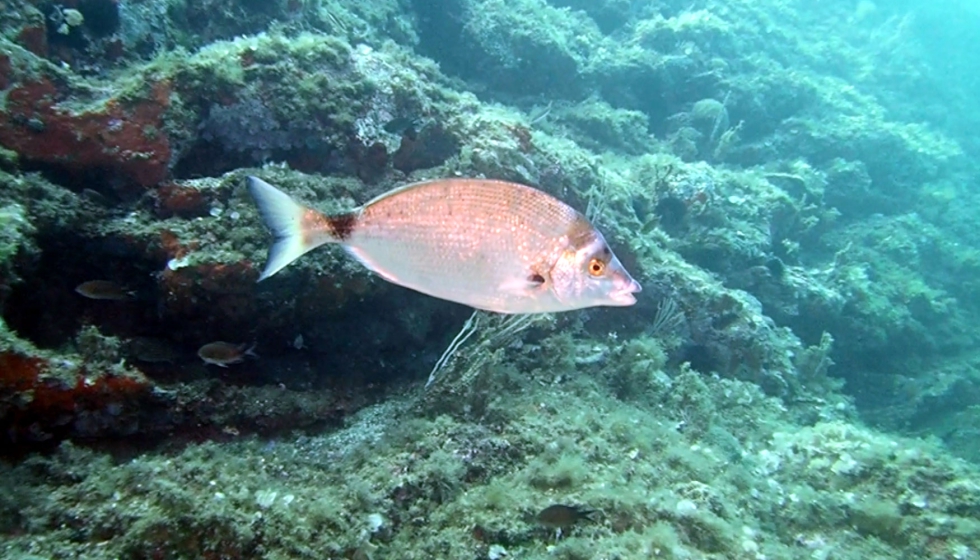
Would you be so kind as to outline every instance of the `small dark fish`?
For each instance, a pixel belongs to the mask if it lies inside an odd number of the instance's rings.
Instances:
[[[134,299],[135,293],[114,282],[105,280],[91,280],[80,284],[75,288],[75,292],[89,299],[100,300],[125,301]]]
[[[416,116],[412,115],[393,118],[386,123],[383,128],[387,133],[402,135],[410,139],[414,140],[422,123],[421,119]]]
[[[536,519],[538,523],[548,528],[560,530],[569,528],[578,522],[584,520],[594,520],[595,510],[581,506],[557,504],[554,504],[546,508],[537,514]]]
[[[210,343],[206,344],[198,350],[198,355],[206,364],[215,365],[222,367],[242,362],[246,356],[258,357],[254,350],[254,345],[250,346],[244,343],[238,344],[220,341]]]

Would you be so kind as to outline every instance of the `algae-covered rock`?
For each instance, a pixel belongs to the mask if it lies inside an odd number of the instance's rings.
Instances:
[[[947,453],[977,460],[977,286],[976,106],[969,53],[952,44],[975,44],[976,15],[959,7],[917,7],[826,2],[807,6],[745,0],[703,3],[557,0],[404,2],[96,0],[50,4],[0,0],[0,432],[6,461],[0,467],[0,555],[6,557],[169,558],[970,558],[980,547],[978,468]],[[477,314],[480,328],[422,385],[471,310],[387,284],[336,246],[319,249],[257,285],[271,240],[244,185],[246,175],[258,176],[319,211],[341,214],[404,184],[456,175],[527,183],[567,202],[589,218],[644,289],[632,307],[590,309],[531,320]],[[245,354],[220,366],[200,359],[198,349],[218,341]],[[896,432],[934,437],[929,443],[900,437]],[[548,518],[554,511],[572,512],[572,522]],[[83,287],[111,286],[108,298]]]
[[[23,207],[16,203],[11,202],[0,207],[0,247],[0,274],[4,278],[4,282],[8,287],[16,282],[15,267],[11,261],[22,251],[27,252],[31,240],[30,235],[36,231],[30,223]]]
[[[481,83],[493,83],[495,88],[519,95],[526,95],[543,92],[567,98],[581,92],[584,86],[583,72],[591,55],[599,46],[600,33],[594,22],[578,12],[557,8],[542,0],[522,0],[507,3],[497,0],[478,2],[471,0],[446,0],[437,2],[421,3],[418,7],[422,22],[420,29],[420,46],[422,52],[438,61],[447,71]],[[445,39],[456,41],[458,49],[445,49]]]

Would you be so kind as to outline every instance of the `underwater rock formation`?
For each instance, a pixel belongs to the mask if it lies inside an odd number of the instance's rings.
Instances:
[[[764,558],[972,558],[980,548],[976,486],[977,460],[978,249],[975,63],[957,44],[977,44],[977,15],[966,8],[827,2],[805,7],[776,2],[561,0],[318,1],[0,0],[0,435],[5,463],[0,464],[0,555],[103,558]],[[335,248],[325,247],[257,285],[269,239],[243,183],[255,174],[324,213],[345,212],[397,186],[437,177],[468,176],[504,179],[535,186],[585,212],[644,288],[636,306],[558,314],[511,333],[493,318],[448,361],[431,389],[421,387],[471,310],[398,288],[377,278]],[[589,513],[588,520],[541,522],[540,513],[556,507]],[[198,349],[219,341],[245,355],[203,361]]]

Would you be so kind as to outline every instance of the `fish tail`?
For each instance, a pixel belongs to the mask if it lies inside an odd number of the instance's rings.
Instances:
[[[247,181],[248,189],[255,201],[263,221],[272,233],[275,240],[269,250],[266,266],[258,280],[263,280],[273,275],[307,252],[323,244],[333,242],[342,242],[349,234],[355,218],[353,214],[330,217],[298,203],[282,191],[270,184],[254,176],[248,176]]]

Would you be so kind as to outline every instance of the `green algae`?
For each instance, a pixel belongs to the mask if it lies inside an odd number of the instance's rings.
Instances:
[[[4,270],[4,276],[9,278],[13,271],[10,261],[29,243],[30,237],[34,230],[25,214],[25,208],[15,203],[11,203],[0,208],[0,246],[0,265]]]
[[[902,550],[924,550],[934,542],[922,528],[940,516],[956,520],[969,513],[974,497],[968,482],[974,468],[945,457],[940,451],[837,422],[800,429],[776,406],[766,418],[778,429],[742,430],[737,462],[703,434],[664,423],[663,412],[617,400],[605,385],[578,375],[562,386],[544,388],[528,379],[523,392],[495,405],[505,407],[504,420],[487,427],[445,415],[429,419],[413,416],[410,394],[362,411],[335,433],[269,441],[247,438],[232,442],[193,444],[169,453],[151,452],[121,461],[65,443],[51,458],[35,458],[18,467],[5,466],[4,480],[18,485],[3,506],[5,553],[85,554],[92,558],[141,557],[165,545],[171,558],[193,557],[197,553],[264,555],[271,557],[338,557],[352,553],[419,558],[441,554],[453,557],[485,554],[492,543],[527,558],[643,553],[668,558],[699,554],[707,557],[757,553],[776,558],[793,558],[802,546],[848,555],[885,558]],[[600,511],[595,522],[577,525],[558,541],[533,521],[533,514],[551,503],[582,503]],[[967,517],[941,531],[947,551],[974,544]],[[690,402],[725,402],[741,383],[693,392]]]

